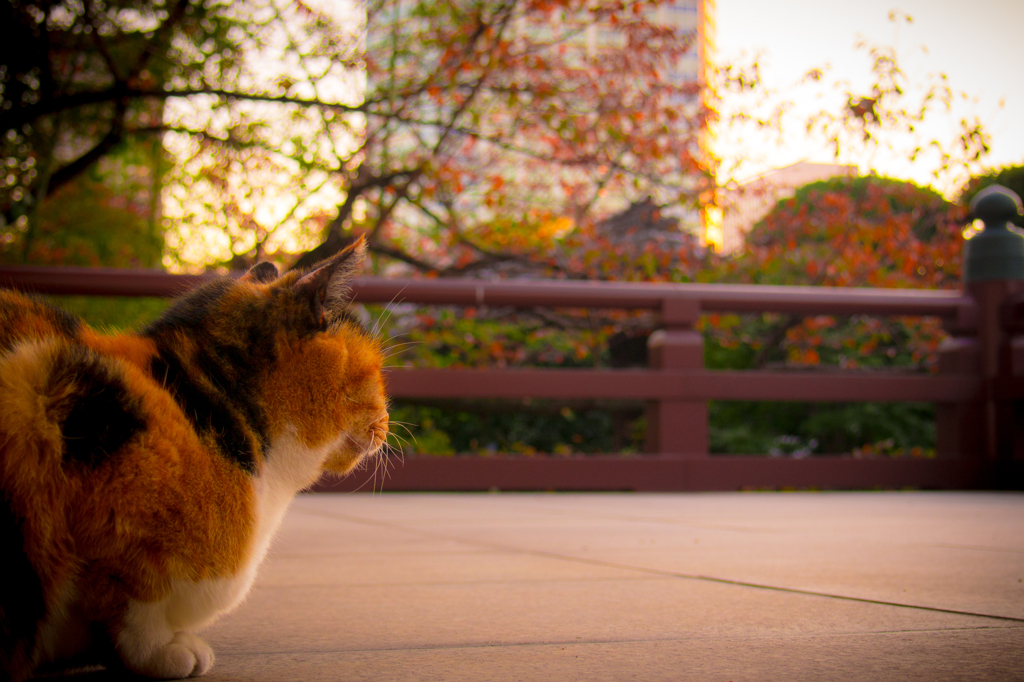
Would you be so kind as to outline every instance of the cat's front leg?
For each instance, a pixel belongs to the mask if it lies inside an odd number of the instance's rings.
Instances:
[[[201,676],[212,667],[214,660],[213,650],[201,639],[188,631],[176,631],[168,624],[166,602],[148,603],[132,602],[125,616],[124,626],[116,637],[116,649],[125,667],[136,673],[159,679],[176,679]]]

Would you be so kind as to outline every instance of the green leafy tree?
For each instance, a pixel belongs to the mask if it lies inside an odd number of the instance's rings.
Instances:
[[[39,231],[41,203],[127,141],[158,138],[172,155],[165,190],[169,250],[186,265],[237,255],[253,258],[323,243],[314,257],[337,248],[356,233],[367,234],[372,252],[420,271],[473,273],[490,264],[524,258],[524,253],[491,250],[476,235],[511,221],[539,225],[567,216],[575,225],[588,223],[608,196],[618,205],[653,194],[663,202],[694,207],[711,183],[699,144],[709,115],[698,97],[698,84],[669,84],[664,75],[690,47],[686,38],[650,20],[659,0],[528,0],[435,2],[396,0],[322,9],[300,2],[256,0],[234,3],[204,0],[50,2],[17,0],[3,5],[0,129],[9,174],[0,196],[6,238],[28,253]],[[605,49],[588,49],[584,38],[595,26],[613,27],[617,43]]]
[[[993,184],[1001,185],[1015,192],[1020,196],[1024,198],[1024,165],[1014,165],[988,171],[974,176],[967,181],[959,194],[958,203],[965,207],[969,207],[971,201],[976,193]],[[1017,216],[1012,222],[1019,227],[1024,227],[1024,216]]]
[[[5,260],[53,264],[152,266],[160,264],[162,245],[159,203],[164,160],[160,140],[141,131],[160,129],[164,98],[144,96],[147,91],[158,91],[174,69],[171,61],[178,58],[172,44],[189,34],[201,42],[210,38],[211,30],[197,30],[206,17],[187,3],[97,2],[14,2],[0,6],[0,132],[0,145],[7,174],[0,186],[0,246]]]

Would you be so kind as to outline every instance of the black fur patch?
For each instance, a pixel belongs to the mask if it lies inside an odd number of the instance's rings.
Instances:
[[[257,472],[256,455],[253,450],[245,418],[234,406],[224,391],[217,390],[201,377],[192,378],[173,353],[162,350],[159,357],[153,361],[151,370],[153,378],[170,390],[176,401],[199,435],[209,437],[227,458],[233,461],[250,473]],[[257,432],[260,439],[266,443],[263,434]]]
[[[145,428],[145,418],[138,399],[131,394],[122,377],[102,359],[86,349],[77,348],[58,356],[51,374],[52,386],[70,384],[73,388],[69,396],[53,407],[61,419],[61,429],[64,440],[64,461],[77,462],[92,467],[99,466]]]
[[[240,302],[241,308],[230,311],[229,319],[219,321],[216,303],[235,284],[229,280],[218,280],[196,290],[177,303],[144,332],[158,345],[159,357],[152,362],[151,371],[153,378],[169,390],[197,432],[216,445],[223,455],[251,473],[256,473],[258,455],[265,454],[268,446],[268,425],[259,404],[258,381],[261,371],[272,366],[275,359],[275,331],[281,323],[273,311],[253,300]],[[194,357],[184,358],[179,354],[174,341],[183,332],[196,348]],[[272,264],[260,264],[250,271],[262,279],[277,271]],[[222,325],[238,325],[231,330]]]
[[[145,336],[155,337],[168,330],[176,328],[195,329],[201,327],[211,314],[211,309],[223,295],[232,288],[233,282],[228,279],[218,279],[199,287],[173,304],[156,320],[147,327],[144,332]]]
[[[66,338],[71,339],[75,338],[80,330],[81,326],[81,320],[75,316],[58,307],[51,306],[47,304],[42,304],[46,309],[51,322]]]
[[[0,494],[0,545],[3,549],[3,578],[0,582],[0,673],[9,671],[16,656],[20,658],[30,656],[34,646],[38,625],[46,615],[46,606],[41,581],[25,553],[21,519],[11,509],[7,500]]]
[[[209,345],[204,347],[196,359],[196,365],[217,388],[229,399],[232,406],[242,414],[261,442],[266,445],[268,428],[262,411],[258,403],[258,393],[256,380],[257,369],[271,366],[273,359],[273,347],[266,348],[271,339],[265,337],[251,343],[246,350],[226,344]]]

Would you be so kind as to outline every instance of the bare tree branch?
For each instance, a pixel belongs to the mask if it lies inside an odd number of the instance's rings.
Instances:
[[[124,127],[127,108],[124,101],[118,101],[115,106],[109,129],[102,139],[90,149],[73,161],[54,171],[50,177],[46,190],[47,197],[72,180],[110,152],[117,145],[124,139]]]
[[[358,112],[380,114],[369,110],[373,103],[365,103],[358,105],[348,105],[336,102],[325,102],[314,99],[212,88],[159,89],[130,87],[120,83],[103,90],[82,92],[56,96],[0,114],[0,130],[14,130],[43,116],[88,105],[128,99],[160,99],[185,98],[200,95],[211,95],[231,100],[292,104],[308,107],[321,107],[346,113]]]

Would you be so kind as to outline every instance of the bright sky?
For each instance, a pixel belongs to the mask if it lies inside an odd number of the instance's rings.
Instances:
[[[977,100],[963,105],[962,112],[974,112],[992,135],[991,152],[984,163],[987,168],[1024,163],[1024,0],[843,0],[716,0],[716,37],[718,61],[729,61],[762,51],[762,73],[768,86],[781,89],[799,80],[809,69],[830,63],[832,77],[867,86],[870,62],[866,54],[853,48],[860,37],[877,44],[896,44],[907,72],[921,82],[929,72],[944,72],[952,89],[965,92]],[[809,144],[799,132],[781,148],[764,144],[755,154],[762,158],[743,169],[747,175],[805,160],[829,163],[835,160],[821,144]],[[878,159],[877,171],[931,185],[930,168]],[[911,15],[914,23],[897,28],[887,19],[891,9]],[[725,157],[740,150],[719,148],[718,153]],[[953,120],[941,122],[949,132]]]

